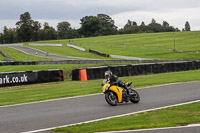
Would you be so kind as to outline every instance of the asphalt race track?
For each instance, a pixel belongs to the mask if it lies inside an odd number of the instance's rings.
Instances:
[[[28,54],[33,55],[47,58],[51,58],[53,61],[64,60],[98,60],[96,59],[83,58],[77,57],[61,56],[57,55],[49,54],[49,52],[47,57],[47,53],[40,50],[35,49],[33,48],[21,46],[10,46],[10,47],[21,51]],[[37,55],[36,54],[37,51]]]
[[[18,105],[10,106],[4,106],[0,107],[0,133],[16,133],[36,130],[49,128],[59,126],[76,123],[92,120],[113,116],[129,113],[145,110],[161,107],[182,103],[198,100],[200,100],[200,82],[185,82],[187,83],[182,83],[160,86],[151,87],[137,90],[141,97],[140,103],[136,104],[131,103],[123,104],[113,107],[107,104],[104,98],[104,94],[100,94],[88,96],[73,98],[62,99],[58,100],[35,103]],[[180,132],[184,133],[184,131]]]

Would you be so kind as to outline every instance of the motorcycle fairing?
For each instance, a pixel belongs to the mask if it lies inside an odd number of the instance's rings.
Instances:
[[[117,97],[118,97],[118,101],[119,103],[122,102],[122,94],[123,88],[116,86],[112,86],[108,89],[116,93]]]

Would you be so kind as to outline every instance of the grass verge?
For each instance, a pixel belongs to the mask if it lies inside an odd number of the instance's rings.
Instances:
[[[200,102],[199,102],[197,103],[196,103],[185,105],[158,110],[142,113],[125,116],[118,118],[114,118],[106,120],[84,124],[73,126],[63,128],[59,128],[52,130],[57,132],[74,133],[91,133],[95,132],[112,131],[124,130],[143,129],[152,128],[171,127],[180,126],[192,123],[199,123],[200,121]]]
[[[63,82],[56,82],[39,84],[25,85],[21,86],[3,87],[0,88],[0,106],[5,105],[9,105],[14,104],[31,102],[38,101],[68,97],[83,95],[93,94],[102,92],[100,84],[101,84],[102,80],[103,79],[99,80],[92,80],[83,82],[79,81],[76,81],[66,80]],[[150,86],[163,84],[179,82],[194,81],[199,81],[200,79],[199,74],[200,76],[200,70],[197,70],[193,71],[188,71],[180,72],[168,73],[149,75],[123,77],[119,78],[123,81],[133,81],[134,84],[136,88]]]

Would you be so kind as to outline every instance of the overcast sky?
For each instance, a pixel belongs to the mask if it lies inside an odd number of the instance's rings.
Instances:
[[[0,0],[0,32],[2,32],[3,27],[6,26],[9,28],[14,28],[16,23],[19,19],[20,15],[25,12],[29,12],[33,20],[37,20],[42,23],[47,22],[56,29],[57,24],[62,21],[66,21],[70,22],[71,26],[75,28],[80,28],[80,19],[85,16],[96,15],[101,13],[109,15],[115,22],[115,25],[119,28],[121,28],[127,23],[128,19],[135,21],[140,25],[143,20],[145,24],[149,24],[153,18],[159,23],[166,21],[171,25],[180,29],[184,28],[185,22],[189,21],[192,30],[200,30],[200,0]]]

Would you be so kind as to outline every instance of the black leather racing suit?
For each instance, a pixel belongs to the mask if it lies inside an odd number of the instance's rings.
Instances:
[[[116,85],[120,87],[124,87],[122,88],[126,89],[127,93],[129,93],[127,86],[120,80],[117,79],[119,78],[115,75],[111,75],[113,76],[110,78],[110,85],[113,86],[111,85]]]

